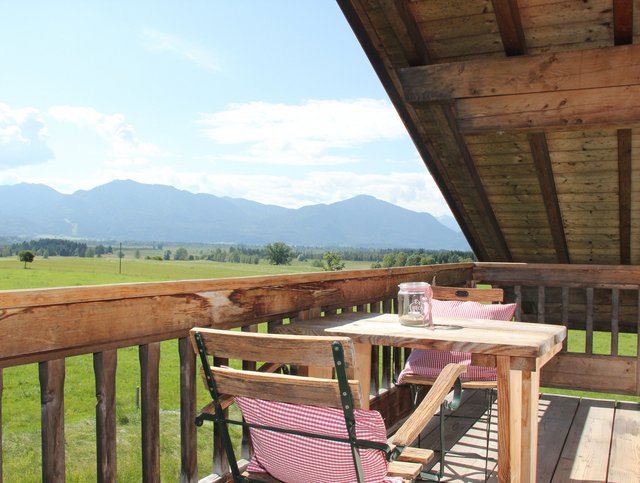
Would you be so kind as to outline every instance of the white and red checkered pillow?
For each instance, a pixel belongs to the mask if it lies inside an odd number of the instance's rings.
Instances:
[[[466,352],[428,350],[424,349],[414,349],[410,354],[403,369],[398,378],[398,384],[404,384],[406,376],[413,375],[435,379],[446,365],[450,363],[456,363],[468,366],[467,371],[460,376],[462,382],[473,381],[496,381],[496,369],[487,367],[471,365],[471,354]],[[489,319],[494,320],[511,320],[514,316],[517,304],[483,304],[472,301],[444,301],[432,299],[432,316],[437,317]]]
[[[254,472],[265,472],[284,482],[297,483],[305,481],[318,483],[355,482],[356,478],[354,463],[349,445],[344,443],[253,428],[250,429],[254,453],[247,470]],[[246,422],[251,423],[344,438],[348,437],[342,409],[292,404],[241,397],[236,397],[236,401]],[[360,456],[366,483],[402,483],[402,478],[386,478],[388,464],[382,451],[370,449],[360,449]],[[377,411],[365,410],[355,410],[356,426],[356,434],[359,439],[386,443],[386,431],[383,419]]]

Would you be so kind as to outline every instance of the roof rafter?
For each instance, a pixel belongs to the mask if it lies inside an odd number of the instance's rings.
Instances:
[[[631,264],[631,211],[632,135],[631,129],[619,129],[617,133],[618,179],[619,214],[620,264]],[[633,38],[633,0],[615,0],[613,4],[614,28],[614,45],[625,45],[632,44]]]

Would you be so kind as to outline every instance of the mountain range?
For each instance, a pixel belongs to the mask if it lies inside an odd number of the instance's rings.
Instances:
[[[281,241],[294,246],[435,249],[469,250],[469,246],[452,218],[445,219],[446,226],[430,214],[411,211],[366,195],[330,204],[321,204],[292,209],[240,199],[203,194],[195,194],[168,186],[144,184],[128,180],[117,180],[87,191],[81,190],[69,195],[60,193],[46,185],[28,184],[0,186],[0,237],[63,237],[93,240],[110,240],[209,243],[224,243],[260,245]]]

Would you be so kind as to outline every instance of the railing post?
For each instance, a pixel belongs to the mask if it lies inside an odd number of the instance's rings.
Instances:
[[[3,477],[2,456],[3,453],[2,448],[2,406],[3,384],[3,370],[4,369],[0,368],[0,483],[4,482],[3,481]]]
[[[196,404],[196,358],[188,337],[178,339],[180,362],[180,411],[181,417],[180,421],[181,431],[181,470],[180,479],[181,483],[193,483],[198,481],[197,456],[197,431],[194,423],[197,411]]]
[[[95,377],[96,399],[96,440],[97,482],[117,482],[116,419],[116,382],[117,350],[109,350],[93,354],[93,362]]]
[[[160,343],[156,342],[139,346],[139,355],[141,370],[141,397],[142,401],[141,410],[142,434],[142,466],[143,482],[148,483],[160,482],[160,450],[159,419],[159,373]]]
[[[39,363],[39,374],[41,397],[41,427],[42,449],[42,480],[47,483],[64,482],[65,478],[64,399],[65,359],[59,359]]]

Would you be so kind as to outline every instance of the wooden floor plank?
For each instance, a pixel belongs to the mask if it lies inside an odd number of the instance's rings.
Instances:
[[[614,411],[614,401],[607,401],[582,399],[579,406],[556,470],[553,476],[552,482],[563,483],[569,481],[588,481],[593,482],[606,481],[609,451],[613,427]]]
[[[573,420],[580,402],[580,398],[552,395],[542,395],[539,401],[538,417],[539,421],[537,483],[547,483],[551,481],[560,457]]]
[[[608,481],[613,482],[636,482],[640,481],[640,404],[636,403],[625,403],[617,403],[613,429],[612,444],[609,468]]]

